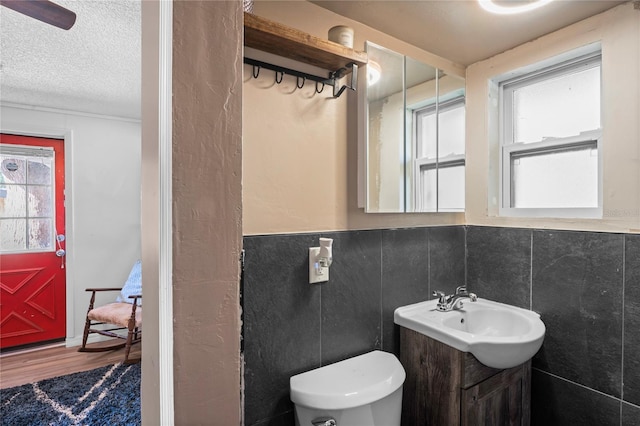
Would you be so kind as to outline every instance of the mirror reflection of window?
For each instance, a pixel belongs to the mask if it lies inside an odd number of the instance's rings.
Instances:
[[[416,185],[415,210],[425,212],[464,211],[465,193],[465,102],[463,93],[446,101],[413,110],[416,140],[417,154],[415,159],[416,179]]]
[[[366,212],[459,212],[464,211],[465,162],[465,131],[464,78],[449,75],[432,66],[367,41],[366,46],[370,65],[375,64],[375,73],[381,77],[376,83],[370,81],[366,88]]]

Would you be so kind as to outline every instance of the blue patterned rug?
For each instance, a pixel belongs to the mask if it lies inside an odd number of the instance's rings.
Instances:
[[[35,383],[0,390],[0,422],[1,426],[57,425],[140,425],[140,363],[132,365],[116,364],[84,372],[48,379]]]

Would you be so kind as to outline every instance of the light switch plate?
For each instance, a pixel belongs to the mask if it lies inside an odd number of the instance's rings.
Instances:
[[[316,268],[316,260],[318,256],[320,251],[320,247],[310,247],[309,250],[309,283],[316,283],[327,282],[329,279],[329,268],[328,266]]]

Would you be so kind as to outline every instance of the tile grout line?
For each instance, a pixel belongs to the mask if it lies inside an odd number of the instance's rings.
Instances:
[[[625,235],[622,235],[622,298],[621,317],[622,315],[621,323],[622,327],[621,338],[621,387],[620,392],[621,396],[620,401],[620,425],[623,426],[623,415],[624,393],[624,377],[625,343],[625,294],[626,272],[626,239]]]
[[[617,400],[622,404],[622,399],[606,393],[598,390],[573,381],[568,379],[538,368],[532,367],[532,370],[535,370],[565,382],[596,393],[601,395],[612,399]]]
[[[383,287],[384,259],[383,240],[384,232],[380,229],[379,234],[380,265],[379,273],[380,283],[380,294],[379,313],[380,335],[380,350],[384,350],[384,323],[383,316],[384,296]]]
[[[464,283],[465,287],[469,288],[468,285],[468,242],[467,238],[468,230],[468,226],[466,225],[463,227],[464,231]]]
[[[427,266],[428,270],[427,279],[427,296],[430,300],[432,292],[431,287],[431,277],[432,273],[431,266],[431,230],[427,228]]]
[[[529,310],[533,311],[533,254],[534,236],[534,232],[535,231],[531,230],[530,239],[530,278],[529,282],[530,286],[529,290],[530,302]]]

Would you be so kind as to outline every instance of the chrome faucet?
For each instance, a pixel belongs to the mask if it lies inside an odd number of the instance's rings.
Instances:
[[[438,297],[437,310],[444,312],[463,308],[463,303],[461,299],[466,298],[470,299],[474,303],[477,299],[476,294],[467,292],[466,286],[458,286],[456,289],[455,294],[446,296],[444,292],[440,291],[434,291],[432,296]]]

